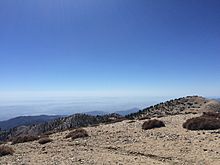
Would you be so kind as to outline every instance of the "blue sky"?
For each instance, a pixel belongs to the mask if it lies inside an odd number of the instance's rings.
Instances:
[[[0,0],[0,97],[54,95],[61,96],[78,95],[107,95],[116,96],[120,95],[135,96],[178,96],[196,94],[207,96],[217,96],[220,92],[220,10],[220,0],[113,0],[109,1],[97,0],[26,0],[16,1]]]

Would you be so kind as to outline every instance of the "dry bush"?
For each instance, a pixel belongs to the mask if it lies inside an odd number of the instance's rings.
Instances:
[[[144,122],[142,126],[142,130],[143,128],[144,130],[156,128],[165,127],[165,126],[164,122],[156,119],[152,119],[154,120],[149,120]]]
[[[77,129],[75,130],[70,132],[65,138],[72,138],[73,140],[77,138],[81,138],[88,137],[89,136],[86,130],[82,129]]]
[[[37,136],[19,136],[12,139],[12,144],[22,143],[27,142],[38,140],[39,140],[39,137]]]
[[[212,117],[208,117],[200,116],[202,117],[197,117],[189,119],[184,123],[183,124],[183,128],[185,128],[189,130],[210,130],[219,129],[220,127],[220,119]]]
[[[2,156],[9,155],[13,155],[14,151],[12,148],[7,146],[1,145],[0,148],[0,158]]]
[[[52,142],[53,140],[47,137],[43,137],[45,138],[41,138],[38,142],[40,144],[44,144]]]

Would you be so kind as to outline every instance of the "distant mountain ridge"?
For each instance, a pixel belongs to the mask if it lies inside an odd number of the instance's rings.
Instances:
[[[102,115],[100,116],[109,114],[113,113],[118,114],[122,116],[125,116],[131,113],[134,113],[140,110],[137,108],[133,108],[131,109],[126,110],[111,112],[99,111],[95,111],[83,112],[83,114],[86,114],[94,116],[100,115]]]
[[[97,116],[97,115],[101,116],[105,115],[110,114],[110,112],[100,111],[91,111],[87,112],[84,112],[81,114],[85,114],[93,116]]]
[[[51,133],[63,131],[69,129],[77,128],[81,127],[94,126],[98,124],[105,123],[112,123],[121,121],[125,119],[125,118],[117,114],[113,113],[114,114],[109,114],[101,116],[93,116],[85,114],[76,114],[66,117],[57,118],[57,119],[43,123],[35,125],[26,126],[22,126],[14,128],[11,130],[10,131],[8,137],[11,138],[20,136],[29,135],[33,136],[34,134],[36,136],[47,133]]]
[[[0,121],[0,126],[1,130],[8,130],[17,127],[22,126],[26,126],[31,125],[38,124],[50,121],[65,116],[57,115],[40,115],[38,116],[20,116],[4,121]],[[102,116],[107,115],[113,113],[120,114],[118,115],[124,116],[134,112],[136,112],[140,109],[136,108],[132,108],[132,109],[121,111],[112,112],[98,111],[83,112],[82,114],[85,114],[93,116],[98,116],[96,115]]]
[[[138,108],[131,108],[133,109],[129,109],[124,111],[117,111],[113,113],[115,113],[120,115],[125,116],[132,113],[138,112],[140,109]]]
[[[45,122],[47,122],[58,118],[62,116],[54,115],[41,115],[39,116],[21,116],[17,117],[4,121],[0,121],[0,126],[1,130],[8,130],[12,128],[24,125],[24,126],[38,124]]]

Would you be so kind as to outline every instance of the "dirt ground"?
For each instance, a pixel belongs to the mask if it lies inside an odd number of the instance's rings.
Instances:
[[[192,165],[190,164],[207,165],[220,165],[220,130],[211,131],[189,131],[183,128],[182,127],[182,123],[187,119],[199,115],[186,114],[188,115],[180,115],[164,117],[159,119],[165,122],[166,127],[149,130],[142,130],[141,125],[145,120],[131,122],[128,120],[118,123],[85,128],[91,137],[73,140],[64,138],[68,132],[67,131],[51,135],[50,136],[53,140],[53,142],[41,145],[36,141],[13,145],[7,144],[15,149],[15,155],[0,157],[0,164],[3,165],[74,165],[83,164],[88,165],[92,164],[97,165],[108,165],[112,164],[123,165],[132,165],[171,164]]]

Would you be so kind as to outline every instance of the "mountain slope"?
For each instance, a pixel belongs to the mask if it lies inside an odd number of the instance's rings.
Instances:
[[[132,109],[117,111],[113,112],[115,111],[111,112],[101,111],[93,111],[85,112],[82,114],[86,114],[94,116],[101,115],[101,116],[113,113],[118,114],[122,116],[125,116],[131,113],[137,112],[139,109],[137,108],[132,108]]]
[[[46,122],[62,117],[63,116],[57,115],[52,116],[48,115],[41,115],[37,116],[20,116],[4,121],[0,121],[0,130],[7,130],[11,129],[15,127],[23,126],[27,126],[31,125],[38,124]],[[96,115],[102,116],[106,115],[111,114],[111,112],[99,111],[88,111],[90,112],[85,112],[81,114],[85,114],[93,116],[98,116]],[[136,112],[139,110],[136,108],[131,109],[122,111],[119,111],[113,112],[122,116],[124,116],[134,112]]]
[[[110,114],[101,116],[93,116],[85,114],[76,114],[66,117],[62,117],[48,122],[35,125],[27,126],[22,126],[14,128],[9,132],[9,138],[11,138],[26,135],[39,135],[47,133],[51,133],[63,131],[68,129],[77,128],[81,127],[94,126],[101,123],[111,123],[120,121],[124,119],[122,116],[112,113],[114,114]]]
[[[66,117],[59,118],[48,122],[32,126],[23,126],[16,128],[12,129],[10,133],[10,137],[15,137],[23,135],[38,135],[50,132],[57,132],[62,131],[73,128],[92,126],[97,125],[101,123],[108,123],[120,121],[124,120],[126,118],[129,119],[139,119],[155,117],[160,117],[164,116],[181,114],[202,112],[211,110],[207,108],[205,109],[203,108],[210,104],[213,100],[208,100],[205,98],[197,96],[189,96],[181,98],[172,100],[152,106],[131,114],[125,116],[125,118],[118,114],[110,114],[102,116],[93,116],[85,114],[76,114]]]
[[[141,127],[144,121],[140,120],[136,120],[132,122],[125,120],[121,122],[106,125],[104,124],[94,127],[83,128],[88,132],[89,137],[81,138],[74,140],[65,138],[69,131],[60,132],[49,136],[53,141],[44,145],[39,144],[38,141],[23,143],[12,145],[10,143],[6,144],[15,150],[15,155],[0,157],[1,165],[23,164],[32,165],[53,165],[57,164],[74,165],[104,165],[118,164],[129,165],[144,165],[148,164],[165,165],[178,165],[182,164],[189,165],[197,164],[218,165],[220,164],[220,137],[218,130],[188,131],[183,128],[182,125],[187,119],[198,116],[197,114],[180,114],[182,115],[169,116],[160,118],[166,125],[166,127],[148,130],[142,130]]]
[[[220,112],[220,102],[216,100],[211,100],[209,101],[205,104],[202,106],[201,105],[200,111],[203,111],[201,112],[205,111],[204,112],[207,111],[207,110],[210,111]]]
[[[200,111],[201,106],[202,107],[209,102],[209,100],[205,98],[197,96],[189,96],[185,97],[168,101],[149,107],[139,111],[140,112],[130,114],[126,116],[127,118],[132,119],[138,119],[148,117],[158,117],[170,115],[174,115],[182,113],[191,113]]]

